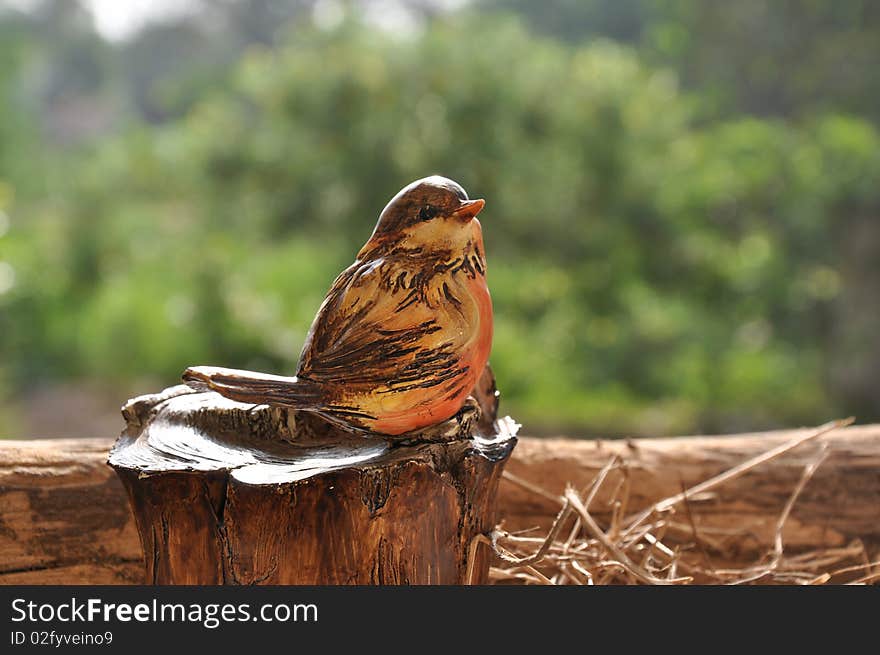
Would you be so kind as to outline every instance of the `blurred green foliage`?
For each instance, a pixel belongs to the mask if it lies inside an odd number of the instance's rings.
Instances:
[[[172,385],[187,364],[208,363],[283,372],[293,370],[306,330],[334,275],[352,260],[385,202],[406,182],[435,172],[454,178],[487,203],[483,221],[497,324],[492,360],[507,409],[533,432],[564,429],[574,433],[683,433],[811,423],[854,411],[864,420],[880,419],[877,300],[880,247],[880,135],[869,118],[824,109],[790,120],[731,114],[707,121],[700,93],[681,91],[677,73],[631,47],[603,39],[571,42],[535,35],[517,19],[491,13],[431,19],[424,33],[397,38],[352,18],[331,29],[296,26],[277,42],[246,44],[232,66],[203,75],[184,68],[154,88],[189,90],[168,95],[165,105],[148,93],[149,110],[79,143],[53,146],[31,126],[34,114],[16,103],[25,64],[0,65],[0,383],[13,393],[50,381],[100,379],[122,388],[146,374]],[[26,60],[27,48],[0,37],[0,61]]]
[[[821,111],[848,111],[880,122],[880,77],[876,73],[880,51],[880,4],[873,0],[736,0],[475,0],[483,10],[506,12],[513,11],[524,17],[535,31],[577,43],[587,39],[606,37],[637,47],[645,61],[674,68],[685,87],[700,90],[695,100],[703,117],[729,117],[738,113],[766,115],[800,116]]]

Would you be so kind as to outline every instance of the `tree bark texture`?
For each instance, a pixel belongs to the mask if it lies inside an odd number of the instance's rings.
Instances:
[[[475,405],[467,405],[458,416],[410,441],[346,434],[308,414],[265,405],[251,406],[224,399],[217,394],[176,387],[160,394],[136,399],[123,408],[128,427],[109,457],[128,493],[145,556],[147,582],[154,584],[455,584],[486,582],[489,563],[486,547],[477,549],[473,562],[468,563],[472,538],[491,531],[497,520],[496,497],[502,468],[516,441],[511,432],[483,435],[476,428],[480,414]]]
[[[780,514],[798,484],[806,466],[817,459],[820,446],[827,443],[827,456],[796,500],[783,532],[786,552],[847,545],[852,539],[860,538],[876,551],[880,546],[880,425],[868,425],[837,429],[718,487],[707,495],[690,498],[687,507],[700,534],[726,543],[733,563],[746,562],[772,545]],[[629,491],[625,514],[631,515],[794,438],[814,430],[804,429],[714,437],[601,441],[577,441],[561,438],[525,439],[506,470],[555,494],[563,494],[566,483],[583,490],[614,454],[623,458]],[[554,501],[507,482],[502,482],[500,512],[509,530],[549,525],[560,507]],[[611,494],[620,489],[624,472],[612,472],[592,503],[590,512],[607,523],[613,508],[607,502]],[[679,508],[677,522],[688,523],[684,508]]]
[[[0,584],[143,584],[144,566],[136,526],[124,488],[106,462],[112,438],[0,440]],[[612,454],[623,455],[630,469],[630,506],[634,512],[710,477],[803,433],[801,429],[757,434],[606,441],[520,437],[505,470],[558,495],[568,481],[580,489],[587,485]],[[839,429],[821,438],[828,446],[828,456],[799,496],[785,530],[786,550],[841,545],[857,538],[866,542],[874,560],[880,555],[880,425],[864,425]],[[767,549],[780,512],[806,465],[815,455],[815,444],[807,444],[718,488],[709,498],[695,499],[689,504],[698,527],[745,528],[754,532],[734,554],[745,564],[753,562],[755,549]],[[558,509],[554,502],[502,479],[498,489],[498,517],[508,529],[548,526]],[[600,496],[590,508],[599,519],[605,518],[598,510],[607,511]]]

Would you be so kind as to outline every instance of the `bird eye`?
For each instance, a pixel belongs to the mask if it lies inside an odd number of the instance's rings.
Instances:
[[[419,216],[420,220],[425,221],[431,220],[437,215],[438,211],[436,207],[429,205],[421,208],[419,212]]]

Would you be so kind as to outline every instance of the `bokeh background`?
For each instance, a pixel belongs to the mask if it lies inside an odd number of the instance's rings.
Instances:
[[[349,2],[334,0],[225,0],[155,1],[0,0],[0,436],[111,436],[121,428],[117,407],[129,396],[174,384],[185,365],[211,363],[285,373],[293,370],[308,326],[328,286],[369,234],[381,206],[407,181],[437,172],[453,178],[489,203],[482,217],[498,323],[492,359],[507,410],[524,423],[527,434],[648,435],[735,431],[814,423],[854,413],[862,423],[880,418],[880,2],[803,0],[436,0]]]

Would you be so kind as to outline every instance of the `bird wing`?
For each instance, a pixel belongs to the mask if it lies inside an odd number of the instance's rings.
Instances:
[[[317,314],[305,343],[297,376],[326,386],[339,385],[372,389],[385,386],[392,390],[402,390],[419,386],[428,387],[448,381],[456,376],[457,349],[443,331],[443,316],[431,296],[430,273],[425,267],[397,259],[381,258],[369,261],[358,261],[340,274],[335,281]]]

